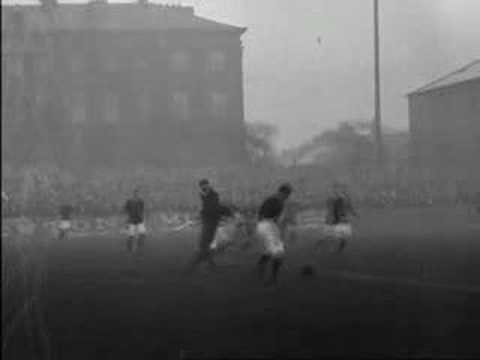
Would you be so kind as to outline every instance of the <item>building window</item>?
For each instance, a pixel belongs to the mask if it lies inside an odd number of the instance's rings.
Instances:
[[[452,160],[453,151],[453,147],[448,143],[441,143],[436,145],[435,153],[436,158],[441,162],[445,161]]]
[[[167,42],[164,36],[159,36],[157,40],[158,42],[159,47],[162,49],[163,49],[167,46]]]
[[[109,52],[108,54],[104,54],[103,59],[103,66],[106,72],[115,72],[119,70],[121,58],[117,55]]]
[[[48,73],[49,69],[49,59],[46,57],[48,56],[41,56],[37,58],[36,63],[36,72],[39,74],[44,75]]]
[[[36,32],[32,34],[32,40],[33,46],[37,49],[41,49],[45,47],[45,37],[42,33]]]
[[[211,116],[217,119],[225,119],[227,115],[227,96],[225,93],[217,92],[212,92],[210,95],[210,104]]]
[[[135,69],[142,70],[146,70],[149,68],[148,63],[146,60],[141,57],[138,57],[134,59],[134,63],[133,64]]]
[[[187,53],[182,51],[176,51],[171,55],[170,62],[170,69],[175,72],[187,72],[190,68],[190,59]]]
[[[114,124],[118,123],[119,119],[119,99],[117,94],[111,92],[107,92],[105,99],[105,122],[108,124]]]
[[[24,72],[24,63],[22,58],[15,58],[13,62],[12,63],[11,70],[10,74],[11,74],[16,77],[20,78],[23,76]],[[8,65],[7,68],[8,70]]]
[[[83,63],[83,59],[78,56],[78,55],[76,56],[74,55],[71,60],[71,70],[73,73],[77,73],[82,71]]]
[[[209,53],[208,60],[208,67],[209,71],[214,72],[220,72],[225,71],[226,60],[225,53],[222,51],[217,50]]]
[[[138,102],[139,110],[140,120],[144,122],[148,122],[150,120],[152,107],[151,106],[151,98],[149,92],[145,89],[141,94],[138,99],[139,103]]]
[[[178,119],[184,121],[188,120],[190,115],[189,110],[189,100],[188,93],[180,91],[177,91],[172,94],[172,108],[174,116]]]
[[[87,116],[87,111],[86,97],[84,93],[82,92],[78,92],[80,93],[75,94],[72,102],[72,123],[75,124],[82,124],[86,122]]]

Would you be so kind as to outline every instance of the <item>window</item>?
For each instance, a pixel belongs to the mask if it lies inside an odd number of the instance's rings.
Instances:
[[[187,92],[177,91],[172,94],[172,103],[173,113],[175,117],[183,121],[185,121],[189,119],[189,100]]]
[[[144,59],[142,57],[138,57],[134,59],[134,68],[140,70],[144,70],[148,69],[148,62]]]
[[[105,99],[105,122],[108,124],[114,124],[118,123],[119,119],[119,99],[117,94],[111,92],[107,92]]]
[[[73,73],[77,73],[82,71],[83,63],[83,59],[77,55],[73,55],[72,59],[71,60],[71,70]]]
[[[120,66],[121,58],[119,55],[109,51],[102,57],[103,65],[105,71],[110,72],[115,72],[119,70]]]
[[[11,73],[7,70],[7,73],[9,73],[14,76],[20,78],[23,76],[24,70],[24,63],[21,58],[14,58],[13,63],[12,61],[11,67],[7,65],[7,69],[10,68]]]
[[[86,98],[85,93],[81,92],[74,95],[72,106],[72,123],[75,124],[82,124],[86,122],[87,115],[86,108],[87,104],[86,103]]]
[[[141,94],[138,99],[139,103],[138,104],[139,109],[140,121],[147,122],[148,122],[151,116],[151,98],[150,94],[148,90],[144,90]]]
[[[209,55],[208,63],[208,67],[209,71],[214,72],[221,72],[225,70],[225,65],[226,61],[224,51],[220,51],[216,50],[218,51],[212,51]]]
[[[436,145],[435,152],[435,156],[440,162],[441,163],[445,161],[449,161],[452,160],[453,150],[453,148],[451,144],[447,143],[440,143]]]
[[[48,73],[49,69],[49,58],[48,60],[47,56],[39,56],[36,60],[35,66],[36,68],[36,72],[39,74],[44,75]]]
[[[167,44],[167,42],[164,36],[159,36],[158,39],[158,44],[161,49],[165,48]]]
[[[225,93],[215,92],[214,92],[210,94],[210,102],[211,116],[217,119],[225,119],[227,114],[227,97]]]
[[[38,32],[36,32],[32,34],[31,42],[32,41],[34,47],[37,49],[43,48],[45,45],[45,36],[42,34]]]
[[[185,72],[189,70],[190,68],[190,61],[189,57],[187,53],[182,51],[176,51],[171,55],[170,62],[170,69],[175,72]]]

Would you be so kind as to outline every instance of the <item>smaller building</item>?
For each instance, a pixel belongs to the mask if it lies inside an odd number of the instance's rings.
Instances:
[[[408,95],[409,104],[410,138],[410,157],[415,167],[436,178],[440,178],[460,180],[480,178],[480,168],[479,164],[480,150],[480,60],[477,60],[460,69],[426,85]]]

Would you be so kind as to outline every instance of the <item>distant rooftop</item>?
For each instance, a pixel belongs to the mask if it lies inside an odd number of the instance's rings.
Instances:
[[[116,31],[127,30],[168,30],[173,29],[178,30],[223,31],[241,34],[246,30],[245,28],[224,24],[196,16],[193,7],[165,5],[141,1],[130,3],[109,3],[104,0],[98,0],[87,3],[59,3],[46,7],[39,4],[19,5],[2,4],[2,31],[7,30],[13,14],[20,14],[27,30],[97,30]]]
[[[409,95],[419,94],[443,88],[462,83],[476,79],[480,79],[480,59],[474,61],[463,67],[436,80],[410,93]]]

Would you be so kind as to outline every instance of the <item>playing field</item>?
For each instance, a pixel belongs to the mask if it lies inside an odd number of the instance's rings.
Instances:
[[[480,355],[480,221],[468,215],[465,209],[429,210],[364,211],[357,224],[358,236],[341,255],[328,253],[325,248],[316,254],[312,249],[314,234],[302,233],[290,245],[279,285],[275,288],[266,288],[251,275],[257,256],[253,249],[228,253],[218,259],[219,269],[215,274],[203,268],[189,278],[181,273],[193,250],[195,236],[192,232],[148,238],[146,255],[137,265],[141,277],[129,276],[123,238],[83,238],[50,245],[49,254],[46,321],[50,332],[56,359],[153,359],[211,357],[224,358],[288,356],[292,357],[353,356],[452,356],[471,357]],[[315,276],[308,278],[300,276],[300,268],[306,263],[315,264]]]

